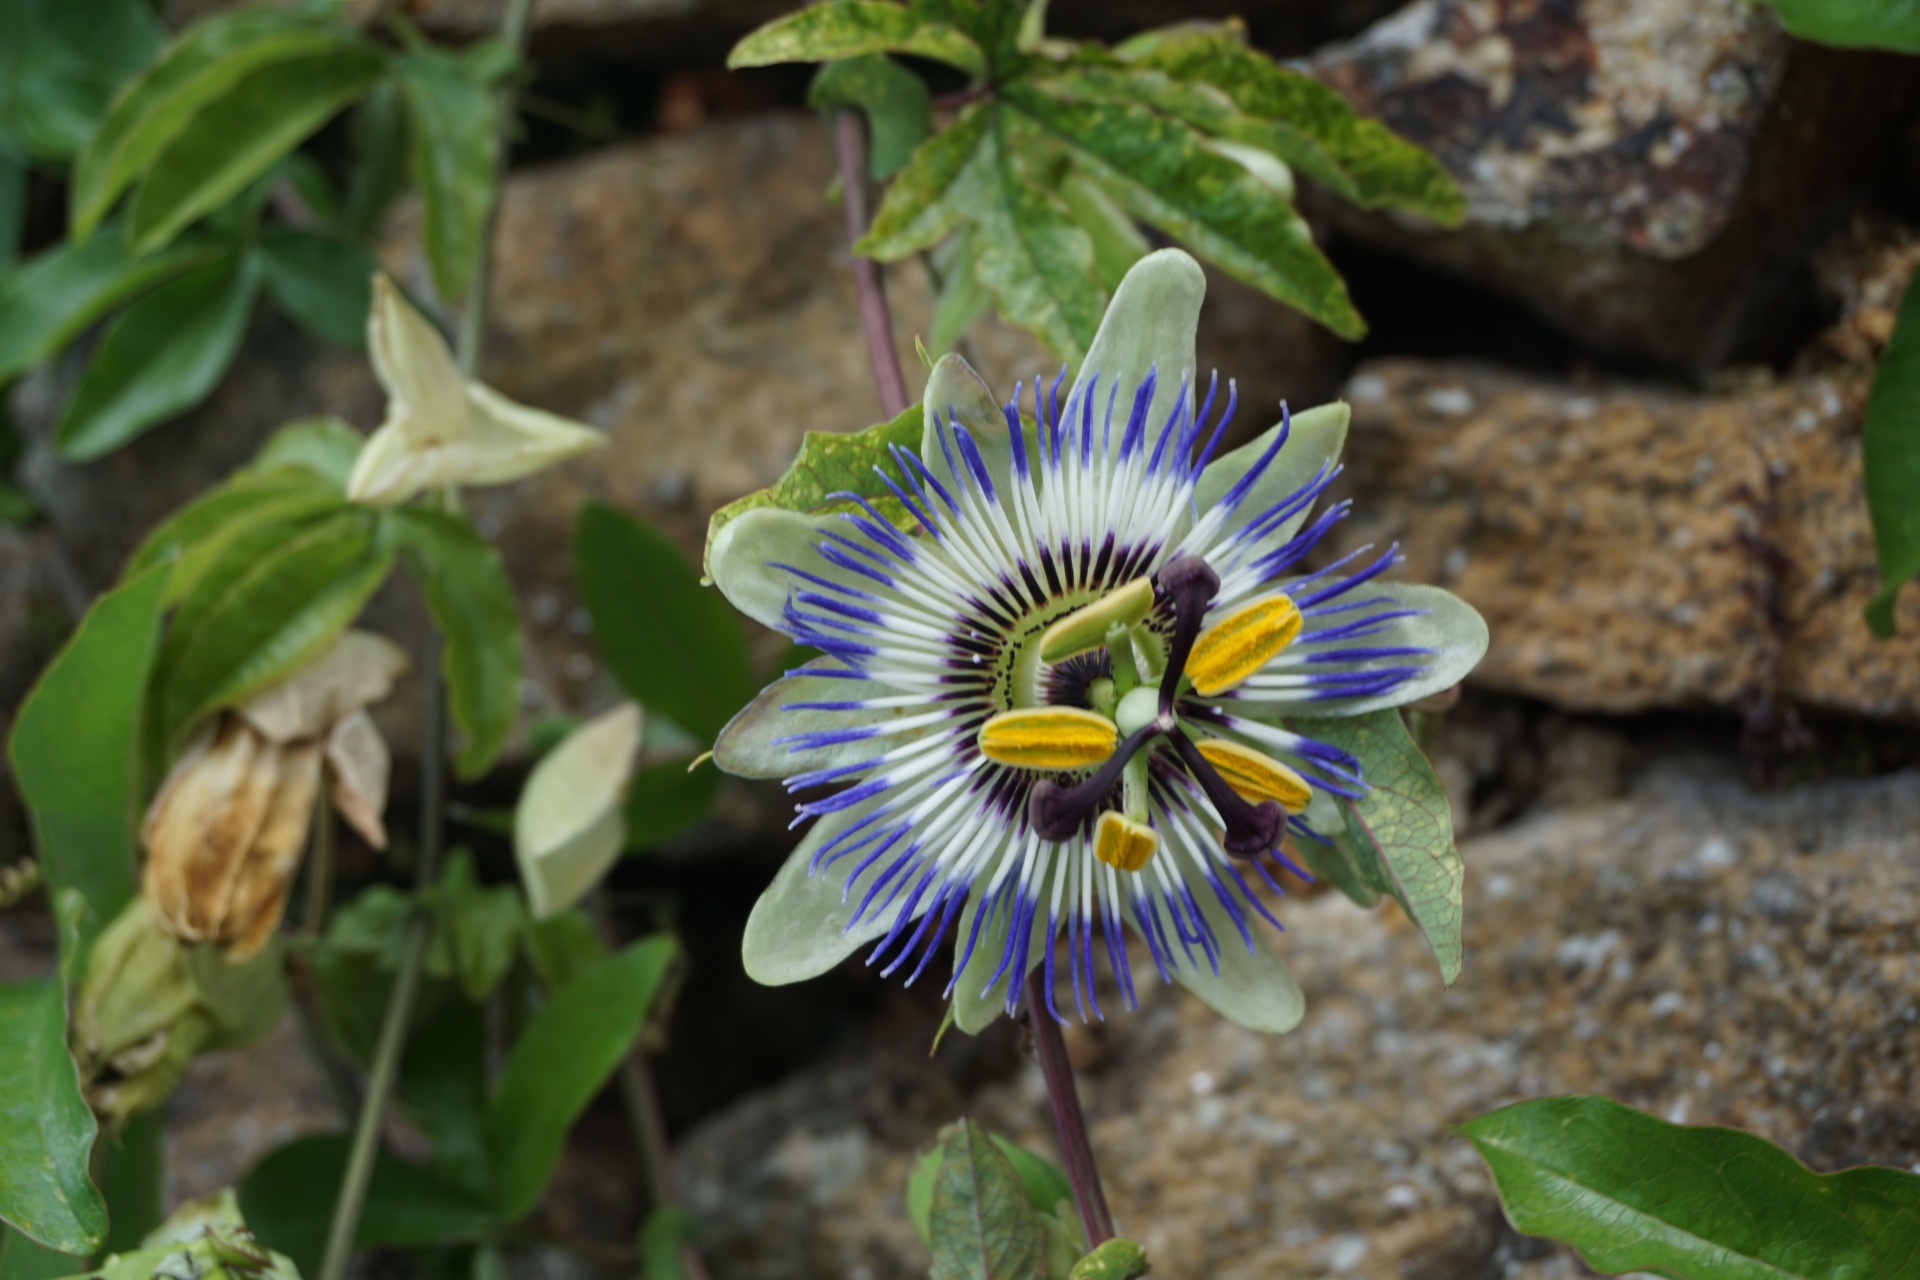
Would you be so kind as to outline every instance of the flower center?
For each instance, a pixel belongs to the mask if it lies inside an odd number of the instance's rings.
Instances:
[[[1146,823],[1148,771],[1142,748],[1163,736],[1226,824],[1221,844],[1230,853],[1252,856],[1274,849],[1287,813],[1301,811],[1310,797],[1310,787],[1297,773],[1249,748],[1213,738],[1196,745],[1180,727],[1175,706],[1184,685],[1205,697],[1225,692],[1250,677],[1298,635],[1301,613],[1286,595],[1269,596],[1236,609],[1203,633],[1202,622],[1221,585],[1218,575],[1201,557],[1185,556],[1166,564],[1152,577],[1133,581],[1051,623],[1031,647],[1039,660],[1056,665],[1106,647],[1112,673],[1088,684],[1089,709],[1030,705],[994,715],[981,730],[978,746],[986,757],[1002,764],[1052,772],[1094,769],[1090,775],[1067,786],[1046,777],[1031,790],[1030,819],[1041,836],[1062,841],[1081,831],[1099,810],[1094,852],[1102,861],[1131,872],[1146,863],[1158,840]],[[1145,625],[1157,602],[1172,607],[1172,633],[1165,639]],[[1123,814],[1106,807],[1115,785],[1123,785]]]

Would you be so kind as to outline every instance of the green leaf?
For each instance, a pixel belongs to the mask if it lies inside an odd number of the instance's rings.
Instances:
[[[923,433],[923,407],[915,403],[891,420],[852,433],[804,432],[799,452],[777,483],[717,509],[710,518],[705,551],[705,567],[710,575],[716,536],[733,520],[747,511],[768,507],[797,512],[820,512],[840,509],[841,505],[827,497],[834,492],[851,492],[875,500],[875,507],[898,523],[910,518],[872,471],[881,465],[899,477],[890,451],[895,446],[917,452]]]
[[[1449,803],[1444,789],[1394,709],[1341,717],[1289,719],[1295,731],[1355,755],[1370,790],[1359,802],[1340,800],[1352,852],[1371,885],[1393,895],[1428,942],[1447,985],[1459,977],[1464,955],[1461,937],[1465,869],[1454,842]]]
[[[400,1067],[399,1092],[407,1111],[425,1132],[433,1144],[433,1168],[483,1202],[489,1182],[483,1130],[489,1060],[486,1025],[487,1006],[470,1001],[462,990],[447,982],[431,981],[423,985]],[[391,985],[380,983],[383,995]]]
[[[98,1128],[81,1092],[78,1072],[65,1040],[66,1002],[62,985],[56,978],[0,985],[0,1076],[9,1083],[0,1094],[0,1219],[41,1245],[66,1254],[89,1255],[102,1242],[107,1226],[105,1202],[88,1176],[88,1160]]]
[[[128,240],[135,253],[149,253],[166,245],[186,226],[221,205],[273,167],[278,160],[354,100],[366,94],[387,73],[387,57],[375,46],[360,40],[340,40],[335,46],[276,61],[247,72],[199,110],[161,149],[133,197],[128,216]]]
[[[377,535],[375,513],[360,507],[341,507],[319,517],[261,524],[231,539],[179,607],[161,653],[158,692],[163,743],[175,744],[204,714],[242,700],[297,668],[346,628],[391,569],[393,548]]]
[[[629,1050],[676,955],[672,937],[660,936],[639,941],[571,978],[534,1017],[514,1045],[503,1068],[486,1119],[487,1144],[493,1172],[492,1204],[500,1222],[517,1221],[537,1204],[557,1162],[569,1129]]]
[[[646,709],[664,714],[709,744],[756,689],[742,629],[724,598],[701,587],[698,576],[672,541],[646,525],[604,504],[589,503],[580,510],[575,547],[576,577],[581,597],[592,617],[596,643],[625,690]]]
[[[483,1001],[503,981],[514,959],[527,915],[518,893],[510,884],[486,888],[479,883],[470,852],[456,849],[450,857],[437,885],[429,892],[428,901],[436,919],[433,947],[441,964],[459,979],[460,986],[471,1001]]]
[[[0,277],[0,382],[6,382],[56,352],[113,307],[222,253],[211,245],[181,243],[160,254],[136,260],[129,256],[123,237],[111,228],[83,243],[63,243]]]
[[[935,358],[951,350],[978,319],[992,309],[993,297],[980,285],[974,272],[970,229],[964,228],[933,251],[935,265],[941,276],[939,293],[927,337],[927,348]]]
[[[158,1111],[133,1117],[102,1151],[99,1187],[108,1207],[109,1228],[100,1250],[110,1254],[133,1249],[164,1220],[163,1195],[163,1160],[164,1116]]]
[[[1081,1259],[1070,1271],[1068,1280],[1137,1280],[1151,1272],[1145,1250],[1135,1242],[1122,1238],[1114,1238],[1107,1241]]]
[[[343,494],[353,465],[367,438],[349,424],[336,417],[316,417],[290,422],[275,430],[247,469],[248,474],[265,474],[278,471],[293,471],[320,479],[333,492]]]
[[[1520,1231],[1571,1242],[1593,1268],[1609,1274],[1640,1270],[1684,1280],[1882,1280],[1913,1274],[1920,1263],[1920,1176],[1889,1168],[1865,1167],[1827,1175],[1815,1175],[1786,1152],[1759,1137],[1727,1128],[1673,1126],[1605,1097],[1570,1096],[1519,1103],[1476,1118],[1462,1127],[1488,1165],[1509,1216]]]
[[[1909,287],[1905,292],[1893,330],[1876,371],[1863,425],[1862,462],[1867,503],[1872,523],[1882,585],[1866,609],[1866,619],[1876,638],[1887,639],[1895,633],[1894,607],[1900,590],[1920,572],[1920,288]]]
[[[1094,276],[1110,292],[1117,289],[1126,274],[1138,260],[1151,250],[1150,244],[1129,215],[1115,203],[1097,183],[1075,170],[1060,183],[1059,193],[1077,222],[1088,235],[1094,247]]]
[[[1067,206],[1032,170],[1029,158],[1010,143],[1007,111],[996,112],[994,130],[982,143],[983,162],[992,178],[973,185],[963,198],[972,224],[975,275],[995,295],[1004,319],[1032,330],[1065,360],[1076,364],[1085,354],[1099,326],[1104,300],[1093,277],[1094,243]]]
[[[371,307],[371,279],[378,266],[372,255],[359,245],[327,235],[278,226],[263,233],[258,247],[266,287],[277,305],[310,331],[332,342],[355,349],[365,348],[367,320]]]
[[[682,1245],[698,1236],[699,1221],[691,1212],[681,1207],[671,1205],[650,1211],[637,1235],[636,1245],[640,1258],[640,1280],[693,1280],[682,1261]]]
[[[310,473],[286,469],[260,473],[243,472],[181,509],[155,528],[130,560],[123,576],[132,576],[164,560],[175,559],[175,571],[169,585],[170,603],[189,595],[229,541],[257,525],[316,516],[344,505],[343,499]]]
[[[1261,147],[1344,198],[1367,208],[1394,207],[1452,227],[1464,218],[1465,200],[1456,183],[1432,155],[1357,112],[1333,89],[1303,73],[1277,65],[1269,56],[1247,46],[1241,24],[1231,22],[1214,26],[1187,24],[1144,34],[1114,51],[1135,67],[1160,71],[1195,88],[1210,85],[1226,102],[1210,106],[1204,98],[1134,82],[1147,101],[1217,135]]]
[[[1071,1209],[1073,1202],[1072,1188],[1064,1172],[1050,1161],[996,1134],[989,1134],[993,1143],[1007,1159],[1020,1179],[1027,1201],[1038,1214],[1051,1213],[1064,1203]],[[956,1125],[942,1129],[939,1142],[917,1159],[910,1173],[906,1199],[909,1218],[924,1243],[931,1243],[931,1215],[934,1187]]]
[[[881,0],[828,0],[767,23],[741,40],[729,54],[728,67],[734,69],[794,62],[825,62],[888,52],[910,54],[938,60],[975,75],[984,73],[986,67],[979,47],[966,33],[950,23],[933,20],[910,8]]]
[[[86,1271],[89,1260],[86,1256],[74,1256],[46,1249],[19,1232],[13,1230],[0,1221],[0,1280],[60,1280]]]
[[[640,769],[631,780],[625,807],[626,849],[636,851],[652,850],[700,822],[707,814],[724,778],[719,769],[704,764],[690,771],[684,761],[674,760]]]
[[[1316,247],[1307,226],[1277,193],[1233,160],[1212,152],[1192,128],[1140,106],[1109,101],[1071,80],[1051,80],[1044,85],[1014,84],[1003,90],[1008,104],[1057,141],[1072,148],[1076,162],[1089,169],[1129,211],[1184,241],[1194,251],[1348,339],[1358,339],[1366,330],[1339,276]]]
[[[237,1189],[241,1214],[262,1243],[290,1257],[304,1276],[317,1275],[332,1212],[346,1163],[348,1140],[344,1135],[317,1135],[297,1139],[271,1152],[244,1177]],[[430,1248],[482,1238],[495,1229],[496,1221],[487,1205],[435,1170],[382,1153],[376,1160],[355,1242],[361,1248],[381,1245]]]
[[[838,108],[857,108],[865,114],[869,135],[869,173],[875,179],[888,178],[905,166],[915,149],[932,133],[931,100],[923,80],[882,53],[825,63],[809,88],[808,105],[830,116]]]
[[[950,126],[918,147],[888,187],[870,227],[854,247],[854,252],[884,262],[897,261],[934,245],[963,223],[966,208],[981,184],[991,180],[992,150],[987,144],[994,119],[994,107],[983,103],[966,107]]]
[[[517,721],[522,670],[521,637],[511,583],[497,552],[463,519],[423,508],[407,507],[390,512],[396,540],[412,553],[413,566],[424,582],[429,605],[445,646],[443,663],[453,720],[465,739],[456,761],[456,772],[463,778],[476,778],[492,766]]]
[[[77,462],[97,458],[199,402],[222,379],[238,351],[258,285],[258,269],[250,257],[232,253],[202,265],[157,288],[131,305],[109,326],[59,421],[55,444],[63,457]]]
[[[572,909],[542,920],[530,922],[524,936],[528,959],[541,983],[550,991],[559,989],[575,976],[607,958],[608,952],[590,920],[579,909]]]
[[[413,176],[424,197],[423,235],[437,290],[449,302],[459,301],[466,293],[488,209],[492,206],[496,181],[496,99],[487,84],[471,75],[459,59],[427,50],[408,54],[399,64],[399,80],[410,117]]]
[[[25,162],[0,143],[0,274],[9,271],[18,260],[25,232],[29,171]]]
[[[351,238],[362,240],[373,237],[386,210],[408,183],[409,131],[406,109],[398,83],[389,81],[378,86],[353,112],[350,127],[356,160],[348,181],[341,228]]]
[[[0,136],[34,159],[60,164],[70,160],[87,142],[116,87],[151,60],[166,34],[152,5],[144,0],[10,0],[5,11],[6,40],[0,43]]]
[[[53,891],[76,890],[90,909],[79,924],[78,945],[82,953],[95,932],[114,918],[133,896],[135,835],[142,803],[139,781],[140,746],[148,678],[154,663],[168,578],[167,567],[158,565],[99,598],[28,695],[15,717],[8,748],[14,779],[29,810],[45,874]]]
[[[1881,49],[1910,54],[1920,53],[1920,13],[1909,0],[1764,0],[1778,12],[1787,30],[1799,38],[1837,46]]]
[[[190,125],[198,113],[221,98],[243,78],[262,67],[352,44],[352,34],[322,15],[276,9],[246,8],[192,25],[173,41],[149,69],[126,85],[75,164],[69,195],[71,233],[76,240],[86,239],[122,191],[150,168],[165,148]]]
[[[984,1130],[964,1118],[948,1135],[942,1146],[940,1168],[934,1180],[929,1217],[933,1280],[1046,1280],[1046,1249],[1039,1221],[1013,1166]]]

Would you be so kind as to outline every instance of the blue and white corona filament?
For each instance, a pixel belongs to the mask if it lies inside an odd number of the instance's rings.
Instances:
[[[1060,379],[998,408],[965,363],[947,356],[929,378],[921,452],[896,448],[877,485],[826,513],[751,510],[720,528],[709,557],[715,582],[741,609],[827,656],[772,686],[721,735],[717,760],[732,772],[784,778],[811,830],[756,909],[744,942],[748,972],[773,983],[813,976],[862,946],[880,972],[920,979],[952,934],[955,1019],[969,1031],[1017,1003],[1029,969],[1042,966],[1052,1014],[1103,1015],[1095,975],[1103,965],[1129,1007],[1143,966],[1126,935],[1141,940],[1145,966],[1246,1025],[1283,1031],[1300,1017],[1301,995],[1262,935],[1286,830],[1314,839],[1308,812],[1368,787],[1354,758],[1312,738],[1312,719],[1392,707],[1455,683],[1485,650],[1484,624],[1447,592],[1381,581],[1399,557],[1394,549],[1358,551],[1309,572],[1303,564],[1348,505],[1323,503],[1346,427],[1344,404],[1303,413],[1216,460],[1236,397],[1211,378],[1200,395],[1189,372],[1203,278],[1186,255],[1168,250],[1143,259],[1120,287],[1080,377],[1063,397]]]

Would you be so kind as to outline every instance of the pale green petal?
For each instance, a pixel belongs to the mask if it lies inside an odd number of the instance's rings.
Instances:
[[[857,711],[781,710],[784,705],[805,702],[839,702],[897,695],[900,691],[874,681],[798,674],[776,681],[737,714],[721,732],[714,745],[714,763],[732,775],[754,778],[783,778],[811,769],[832,768],[868,760],[879,750],[908,744],[937,729],[937,725],[888,736],[881,746],[870,740],[795,751],[790,743],[775,741],[795,735],[878,724],[923,712],[926,707],[890,708]],[[818,660],[807,667],[839,666],[829,660]]]
[[[538,762],[526,782],[515,813],[515,852],[533,916],[542,920],[574,904],[599,882],[618,856],[625,841],[623,802],[641,740],[643,721],[640,706],[628,702],[582,725]]]
[[[982,928],[973,952],[954,987],[952,1001],[954,1024],[967,1034],[976,1034],[1004,1014],[1010,986],[1023,985],[1026,974],[1013,974],[1011,964],[988,991],[986,986],[1003,959],[1013,910],[1005,904]],[[1035,911],[1026,972],[1041,964],[1053,940],[1046,934],[1046,912]],[[973,929],[975,915],[985,894],[984,886],[976,888],[965,906],[956,932],[956,956],[964,952]]]
[[[844,877],[861,855],[854,853],[817,874],[808,874],[814,852],[873,810],[870,805],[859,805],[848,811],[827,815],[815,823],[752,909],[743,937],[742,952],[745,970],[756,982],[775,986],[799,982],[824,974],[860,947],[883,936],[892,923],[892,911],[882,911],[850,933],[844,929],[859,905],[866,888],[881,872],[885,859],[876,860],[849,893]]]
[[[724,596],[739,610],[768,628],[783,629],[783,609],[798,579],[776,565],[790,565],[835,582],[874,584],[826,560],[815,549],[826,531],[844,532],[846,523],[839,515],[811,515],[769,507],[746,511],[724,525],[712,541],[708,555],[709,574]]]
[[[430,482],[428,458],[415,448],[410,439],[410,427],[404,415],[392,416],[362,445],[348,480],[346,495],[351,501],[381,505],[397,505],[426,490]]]
[[[375,374],[392,403],[388,421],[402,423],[415,446],[450,443],[465,434],[467,414],[465,380],[439,331],[407,301],[384,273],[374,276],[373,302],[368,323],[369,346]]]
[[[467,437],[454,447],[462,456],[451,464],[456,484],[485,486],[509,483],[605,445],[608,438],[601,432],[566,418],[518,404],[480,383],[469,383],[467,389],[471,411]]]
[[[950,415],[966,428],[998,486],[1011,472],[1011,451],[1003,413],[985,382],[960,354],[948,352],[933,366],[923,396],[923,439],[920,453],[929,470],[944,484],[953,486],[957,480],[936,432],[936,424],[947,424]],[[964,468],[964,463],[956,456],[953,461]]]
[[[1317,407],[1292,415],[1289,438],[1245,496],[1228,530],[1254,519],[1308,483],[1322,466],[1339,460],[1350,420],[1350,407],[1343,401]],[[1255,440],[1213,461],[1195,482],[1194,509],[1203,514],[1216,506],[1226,493],[1246,475],[1271,446],[1281,427],[1277,424]],[[1259,539],[1257,546],[1271,549],[1291,538],[1312,514],[1310,508],[1295,515]]]
[[[1122,419],[1131,410],[1131,395],[1152,368],[1157,366],[1159,378],[1147,421],[1156,432],[1177,404],[1182,374],[1196,375],[1195,335],[1205,288],[1205,275],[1193,257],[1178,249],[1164,249],[1146,255],[1133,265],[1118,287],[1065,403],[1070,421],[1078,422],[1079,401],[1091,376],[1099,376],[1093,399],[1096,422],[1107,407],[1109,393],[1118,385],[1121,397],[1115,401],[1115,416]]]
[[[1356,589],[1369,597],[1386,596],[1399,606],[1424,612],[1383,623],[1381,630],[1353,643],[1382,648],[1415,647],[1436,650],[1433,659],[1377,658],[1350,664],[1324,664],[1323,670],[1359,671],[1429,661],[1427,670],[1391,691],[1361,697],[1275,703],[1228,697],[1217,702],[1233,714],[1269,721],[1292,715],[1319,716],[1345,716],[1405,705],[1460,683],[1480,661],[1488,648],[1489,634],[1486,623],[1471,605],[1444,589],[1422,584],[1375,582]]]
[[[1218,942],[1219,971],[1216,975],[1197,946],[1194,950],[1195,962],[1190,963],[1184,953],[1176,952],[1172,972],[1177,981],[1221,1015],[1249,1029],[1274,1034],[1289,1032],[1299,1023],[1305,1012],[1304,995],[1283,961],[1270,949],[1258,917],[1242,904],[1252,942],[1252,950],[1210,886],[1199,882],[1193,885],[1193,897],[1208,921]]]

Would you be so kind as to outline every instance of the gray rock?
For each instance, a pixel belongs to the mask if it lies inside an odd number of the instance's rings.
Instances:
[[[1500,1275],[1540,1280],[1588,1274],[1565,1249],[1517,1237],[1503,1223],[1478,1158],[1449,1127],[1504,1103],[1548,1094],[1602,1092],[1674,1121],[1741,1125],[1782,1143],[1823,1170],[1869,1160],[1907,1168],[1920,1159],[1920,1116],[1912,1102],[1920,1050],[1920,966],[1908,936],[1920,897],[1912,849],[1920,833],[1920,775],[1829,782],[1767,796],[1750,792],[1729,766],[1693,756],[1647,755],[1626,798],[1578,811],[1550,810],[1466,842],[1468,966],[1452,990],[1442,990],[1423,943],[1391,906],[1363,914],[1333,893],[1277,905],[1289,931],[1278,943],[1309,996],[1306,1022],[1291,1037],[1265,1038],[1229,1025],[1183,994],[1161,994],[1069,1040],[1118,1229],[1146,1243],[1157,1275],[1174,1280],[1305,1275],[1431,1280]],[[934,1012],[858,1053],[798,1076],[703,1123],[681,1145],[682,1174],[703,1217],[714,1274],[733,1280],[908,1279],[927,1266],[901,1204],[908,1167],[942,1123],[966,1113],[1038,1150],[1052,1152],[1041,1082],[1031,1062],[1001,1081],[976,1082],[991,1041],[949,1036],[929,1062]]]
[[[1448,233],[1319,201],[1323,213],[1343,230],[1516,295],[1579,339],[1603,351],[1696,370],[1715,367],[1735,351],[1779,336],[1793,265],[1883,158],[1910,94],[1912,71],[1897,60],[1794,45],[1769,9],[1743,0],[1569,0],[1522,6],[1463,0],[1418,0],[1354,39],[1315,53],[1310,68],[1366,113],[1435,152],[1462,185],[1470,207],[1464,227]]]

